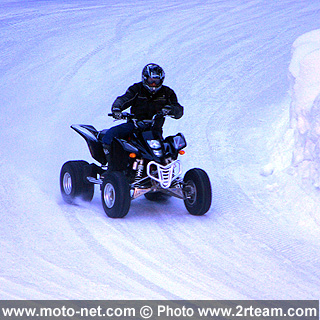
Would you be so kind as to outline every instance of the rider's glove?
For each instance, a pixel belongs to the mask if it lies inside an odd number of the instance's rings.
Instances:
[[[113,117],[116,119],[121,119],[121,110],[118,108],[113,108],[112,111]]]
[[[173,109],[174,108],[170,105],[167,105],[163,107],[162,110],[163,115],[172,115],[174,114]]]

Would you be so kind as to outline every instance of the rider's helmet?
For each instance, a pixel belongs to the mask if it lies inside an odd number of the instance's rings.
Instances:
[[[161,87],[163,83],[165,76],[165,72],[159,65],[152,63],[146,65],[143,69],[142,74],[142,82],[145,87],[152,93],[154,93],[158,91]]]

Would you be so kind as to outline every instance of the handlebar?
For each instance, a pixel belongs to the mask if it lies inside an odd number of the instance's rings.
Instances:
[[[116,120],[138,120],[134,114],[131,114],[127,112],[121,112],[119,118],[114,115],[113,113],[108,113],[108,116],[112,117]],[[139,121],[144,121],[148,122],[156,120],[158,118],[167,117],[165,116],[170,116],[170,115],[160,112],[159,112],[155,114],[151,120],[141,120]]]
[[[151,120],[138,120],[134,114],[131,114],[127,112],[121,112],[120,117],[114,117],[116,116],[112,113],[108,113],[108,116],[112,117],[116,120],[132,120],[133,123],[136,129],[145,130],[146,128],[153,127],[157,119],[164,118],[171,115],[166,114],[162,112],[155,114]]]

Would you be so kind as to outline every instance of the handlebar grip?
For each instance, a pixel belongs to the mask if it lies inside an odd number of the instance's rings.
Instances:
[[[115,118],[117,120],[133,119],[134,117],[133,115],[126,112],[121,112],[120,115],[120,117],[116,117],[114,113],[108,113],[108,116]]]

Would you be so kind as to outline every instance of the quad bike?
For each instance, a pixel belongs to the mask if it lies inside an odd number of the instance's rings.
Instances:
[[[210,180],[206,172],[198,168],[190,169],[182,178],[182,166],[178,158],[179,154],[184,154],[183,150],[187,145],[183,134],[179,133],[174,136],[169,136],[164,139],[159,131],[154,129],[155,122],[166,115],[161,113],[154,116],[152,120],[139,121],[131,114],[122,111],[120,119],[134,122],[134,130],[128,139],[113,138],[110,153],[107,158],[103,148],[102,139],[107,130],[97,131],[92,125],[72,125],[71,127],[85,139],[88,145],[91,155],[101,165],[91,164],[85,161],[68,161],[62,167],[60,174],[60,188],[63,199],[68,203],[74,203],[77,197],[85,201],[91,201],[93,197],[95,184],[100,185],[102,203],[106,214],[112,218],[122,218],[126,216],[130,207],[131,200],[143,195],[150,201],[160,201],[172,196],[182,199],[188,212],[193,215],[203,215],[210,209],[212,196]]]

